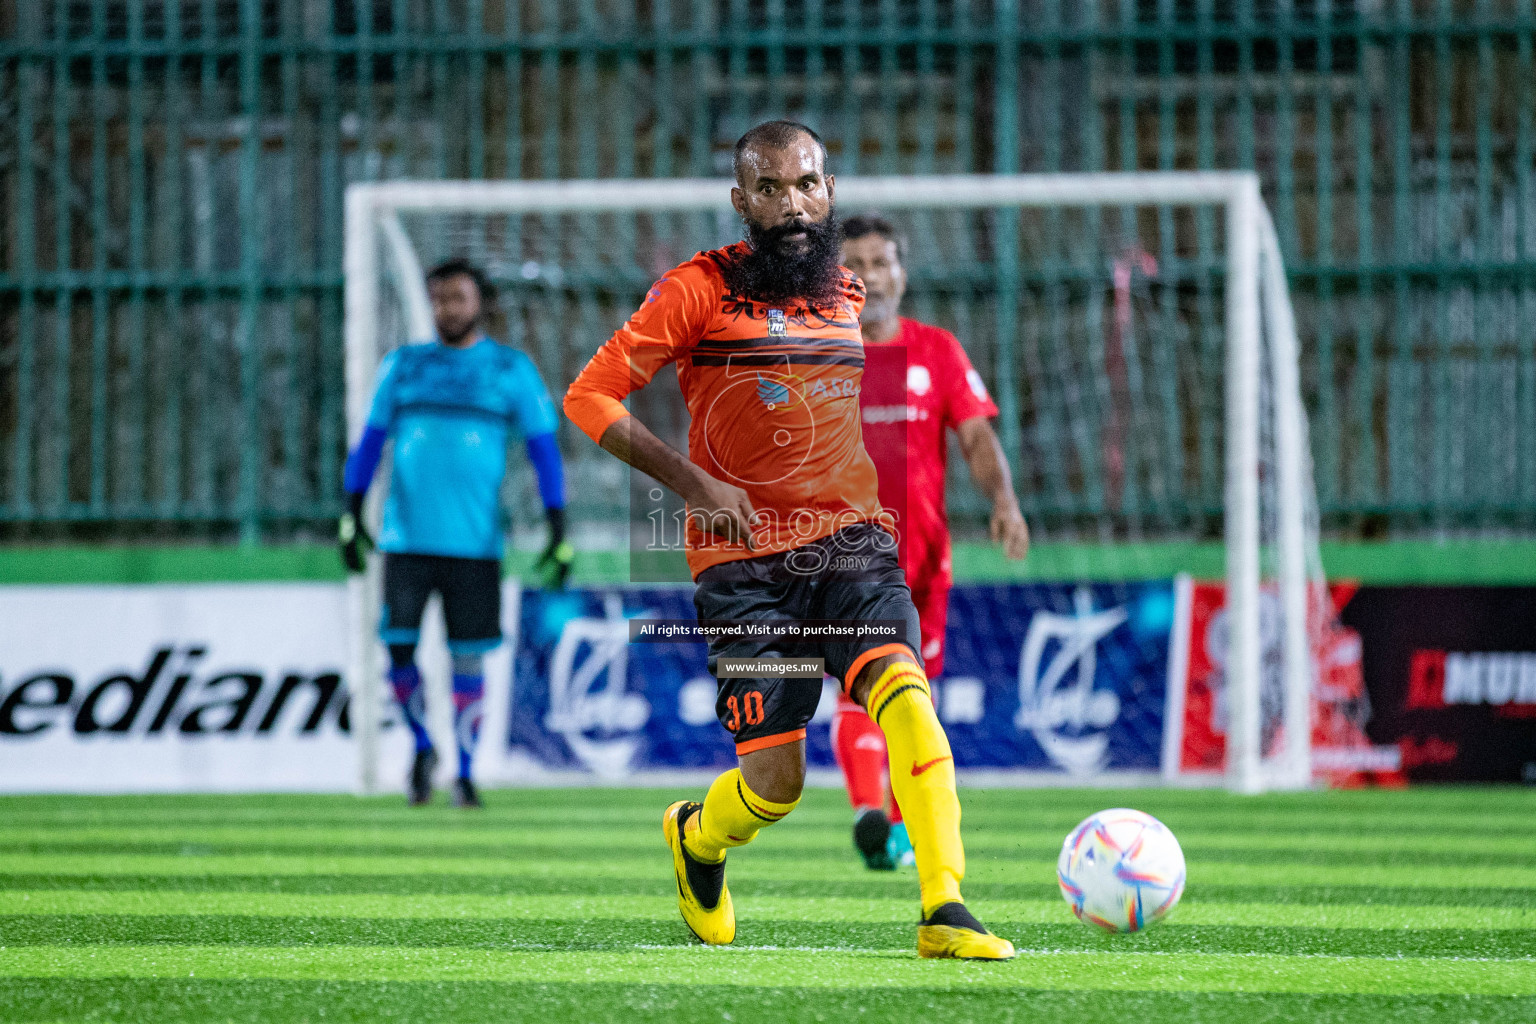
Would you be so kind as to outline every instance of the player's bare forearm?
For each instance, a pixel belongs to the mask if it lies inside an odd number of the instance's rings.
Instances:
[[[690,514],[697,516],[706,527],[725,534],[731,540],[741,539],[751,548],[750,529],[754,511],[746,491],[711,476],[676,449],[661,440],[632,414],[615,422],[604,431],[600,443],[603,448],[633,468],[655,479],[682,497],[689,506]]]
[[[957,427],[962,453],[974,482],[995,507],[1002,505],[1017,508],[1017,500],[1012,490],[1011,476],[998,439],[986,417],[977,416],[963,421]]]
[[[631,414],[616,421],[604,431],[600,443],[603,448],[631,467],[654,478],[687,500],[694,489],[694,478],[699,469],[679,451],[662,441]]]
[[[957,428],[963,457],[977,486],[990,500],[992,507],[989,526],[992,540],[1002,545],[1008,558],[1021,559],[1027,554],[1029,540],[1028,530],[1012,486],[1011,475],[998,438],[986,418],[979,416],[962,421]]]

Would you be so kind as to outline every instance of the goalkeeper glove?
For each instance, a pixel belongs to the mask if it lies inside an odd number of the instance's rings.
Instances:
[[[547,508],[546,513],[550,528],[550,540],[535,566],[540,578],[540,584],[543,589],[563,589],[570,574],[575,556],[575,551],[572,545],[564,539],[564,508]]]
[[[348,511],[341,516],[338,523],[338,539],[342,562],[349,572],[360,573],[365,570],[365,552],[375,545],[364,524],[363,515],[364,494],[357,493],[348,495],[349,505]]]

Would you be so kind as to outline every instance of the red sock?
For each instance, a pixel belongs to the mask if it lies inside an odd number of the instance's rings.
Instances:
[[[863,709],[844,695],[840,695],[832,727],[832,741],[835,757],[843,773],[851,804],[855,809],[880,808],[886,803],[887,783],[887,753],[884,735]]]

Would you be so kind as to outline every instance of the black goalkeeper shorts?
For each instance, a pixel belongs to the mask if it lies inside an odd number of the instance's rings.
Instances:
[[[825,670],[847,688],[852,674],[875,658],[898,652],[908,653],[921,664],[921,636],[919,620],[890,535],[874,524],[860,523],[792,551],[718,564],[702,571],[696,579],[695,606],[700,621],[840,620],[849,622],[892,621],[899,625],[897,638],[870,637],[787,643],[776,637],[712,639],[709,646],[709,669],[719,680],[716,711],[721,724],[734,735],[738,755],[802,739],[821,698],[822,680],[805,678],[719,678],[717,671],[719,658],[823,658]]]
[[[385,553],[383,567],[383,605],[380,636],[387,645],[414,645],[419,642],[421,622],[427,601],[435,590],[441,597],[450,652],[467,655],[487,652],[499,645],[501,638],[501,573],[499,560],[402,553]]]

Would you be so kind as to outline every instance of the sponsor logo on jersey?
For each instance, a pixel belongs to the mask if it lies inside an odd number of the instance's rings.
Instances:
[[[924,365],[913,365],[908,367],[906,382],[906,389],[919,396],[925,395],[932,389],[932,380],[930,372]]]
[[[782,309],[768,309],[767,316],[768,333],[770,337],[787,337],[787,325],[785,313]]]
[[[861,420],[867,424],[886,424],[902,422],[918,422],[927,421],[930,417],[929,411],[924,408],[907,405],[886,405],[884,406],[866,406],[861,409]]]
[[[829,382],[820,378],[807,388],[805,393],[807,398],[822,396],[837,397],[858,397],[861,388],[856,380],[849,378],[835,378]]]
[[[772,409],[789,401],[789,390],[786,383],[770,379],[766,379],[759,373],[757,379],[757,397],[768,409]]]

